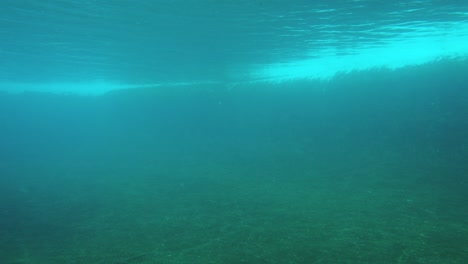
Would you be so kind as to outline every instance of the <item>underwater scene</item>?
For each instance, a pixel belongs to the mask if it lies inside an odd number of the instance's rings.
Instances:
[[[301,264],[318,263],[459,264],[468,262],[468,1],[380,1],[356,0],[312,1],[119,0],[111,1],[47,0],[5,0],[0,3],[0,242],[0,264]]]

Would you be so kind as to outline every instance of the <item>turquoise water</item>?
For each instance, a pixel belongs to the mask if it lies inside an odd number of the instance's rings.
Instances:
[[[468,136],[468,61],[465,49],[467,6],[463,1],[399,1],[390,3],[375,1],[248,1],[85,1],[58,0],[52,1],[3,1],[1,6],[0,115],[0,264],[57,264],[250,263],[467,263],[468,259]]]
[[[374,1],[352,0],[316,1],[295,0],[291,1],[234,1],[194,0],[158,1],[136,0],[97,1],[53,0],[45,2],[33,0],[8,0],[2,2],[0,12],[1,42],[0,91],[32,91],[71,92],[81,94],[100,94],[116,89],[181,84],[233,84],[264,81],[275,82],[302,79],[330,79],[335,73],[384,67],[395,69],[410,65],[419,65],[443,58],[467,57],[468,51],[468,4],[463,1]]]

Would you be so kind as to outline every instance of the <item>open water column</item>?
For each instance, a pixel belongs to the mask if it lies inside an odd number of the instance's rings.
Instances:
[[[7,0],[0,2],[0,264],[106,264],[307,263],[468,263],[468,104],[468,1],[378,1],[364,0],[304,1],[120,0],[108,1],[48,0]]]

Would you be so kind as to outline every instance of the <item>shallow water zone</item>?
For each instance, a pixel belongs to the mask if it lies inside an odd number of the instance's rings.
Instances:
[[[0,10],[0,264],[308,264],[313,263],[468,264],[468,1],[273,0],[269,1],[171,0],[86,0],[2,0]]]
[[[339,263],[465,263],[468,258],[467,160],[468,102],[466,61],[446,61],[397,71],[372,71],[340,76],[329,82],[296,81],[277,85],[252,85],[231,90],[218,86],[184,87],[165,89],[132,89],[94,97],[32,93],[1,96],[0,178],[1,214],[0,258],[3,263]]]

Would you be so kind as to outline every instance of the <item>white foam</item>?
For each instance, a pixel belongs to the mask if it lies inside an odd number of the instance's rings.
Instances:
[[[411,37],[394,39],[386,44],[378,47],[370,47],[354,50],[352,55],[335,55],[337,50],[329,49],[324,49],[319,52],[319,58],[293,61],[289,61],[257,66],[252,71],[252,79],[260,80],[277,81],[300,79],[330,79],[336,74],[382,67],[394,69],[412,65],[419,65],[444,58],[468,57],[468,23],[449,30],[440,29],[439,32],[433,30],[433,34],[427,34],[432,30],[427,28],[416,33],[413,32]],[[314,55],[317,55],[317,51],[314,51]]]
[[[180,86],[187,86],[201,84],[212,84],[217,82],[204,81],[200,82],[182,82],[162,83],[130,84],[106,81],[100,80],[101,81],[81,82],[71,82],[67,83],[63,82],[35,83],[0,83],[0,91],[11,93],[39,92],[42,93],[65,94],[71,94],[93,96],[97,96],[102,95],[111,91],[118,90],[141,88]]]
[[[336,74],[382,67],[394,69],[412,65],[418,65],[444,58],[468,57],[468,23],[459,25],[444,24],[419,26],[406,35],[402,35],[387,41],[387,44],[376,47],[359,47],[353,50],[347,50],[350,55],[336,55],[339,51],[330,48],[319,51],[314,50],[314,59],[287,61],[264,65],[252,66],[247,77],[235,83],[263,82],[268,81],[278,82],[299,79],[330,79]],[[43,92],[63,94],[100,95],[114,90],[151,87],[209,84],[220,83],[216,81],[196,81],[164,83],[149,83],[133,84],[104,80],[92,80],[83,82],[13,83],[0,83],[0,91],[16,93],[29,92]],[[311,51],[304,50],[305,55],[311,55]],[[411,27],[407,24],[398,26]]]

